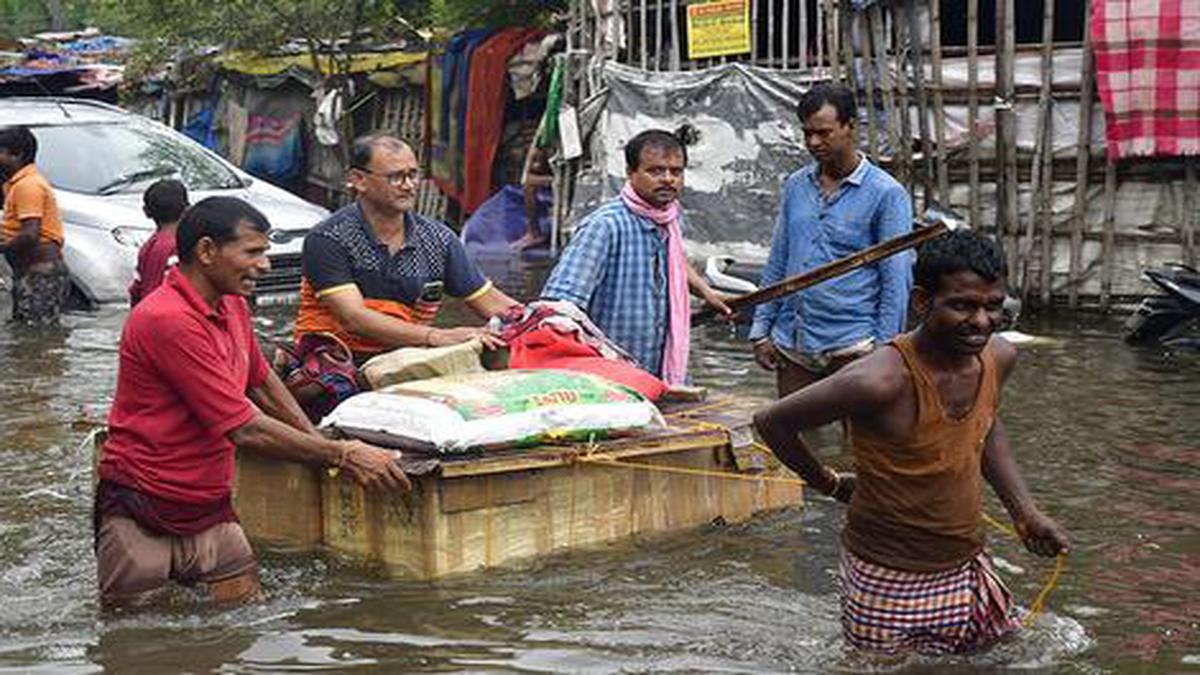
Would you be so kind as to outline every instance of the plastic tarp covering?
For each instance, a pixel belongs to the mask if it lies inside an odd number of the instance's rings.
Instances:
[[[768,70],[737,63],[699,71],[669,72],[647,72],[608,62],[602,72],[609,91],[607,106],[592,137],[593,167],[580,175],[571,217],[573,223],[605,200],[615,197],[626,177],[623,147],[637,133],[650,128],[673,130],[688,122],[701,133],[698,142],[688,148],[689,161],[682,200],[691,230],[684,235],[691,241],[745,241],[768,243],[776,211],[779,191],[785,178],[808,160],[793,112],[799,96],[809,85],[795,73]]]

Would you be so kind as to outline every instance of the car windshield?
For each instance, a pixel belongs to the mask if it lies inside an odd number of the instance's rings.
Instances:
[[[37,166],[55,188],[89,194],[105,194],[139,191],[158,178],[174,177],[180,180],[191,190],[205,190],[242,187],[242,181],[231,169],[199,148],[151,125],[136,123],[95,123],[31,128],[38,140]]]

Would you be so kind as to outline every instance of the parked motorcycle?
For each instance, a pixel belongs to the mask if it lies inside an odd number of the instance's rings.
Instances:
[[[1125,323],[1125,341],[1130,344],[1139,345],[1161,344],[1173,348],[1191,348],[1200,349],[1200,338],[1192,329],[1200,325],[1200,273],[1194,268],[1180,263],[1171,263],[1144,270],[1143,275],[1165,293],[1146,296]]]

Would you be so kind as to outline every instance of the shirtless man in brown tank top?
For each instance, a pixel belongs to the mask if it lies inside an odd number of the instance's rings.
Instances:
[[[1000,390],[1016,362],[1016,348],[993,334],[1000,324],[1004,290],[1004,259],[995,243],[980,235],[960,230],[930,242],[919,252],[912,301],[921,326],[828,378],[796,392],[755,415],[755,428],[780,459],[818,490],[850,505],[842,538],[841,590],[843,634],[852,646],[877,651],[963,652],[982,648],[1019,626],[1011,597],[983,553],[981,481],[987,480],[1009,513],[1027,549],[1046,557],[1066,552],[1069,542],[1063,529],[1037,508],[1020,474],[997,410]],[[820,464],[798,432],[848,418],[856,473],[838,473]]]

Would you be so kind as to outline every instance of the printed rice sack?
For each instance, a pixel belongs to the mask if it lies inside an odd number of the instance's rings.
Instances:
[[[394,447],[446,453],[525,446],[553,440],[582,440],[605,437],[664,423],[657,408],[634,390],[592,374],[552,369],[496,371],[460,374],[399,384],[354,396],[337,407],[320,425],[366,441]]]

